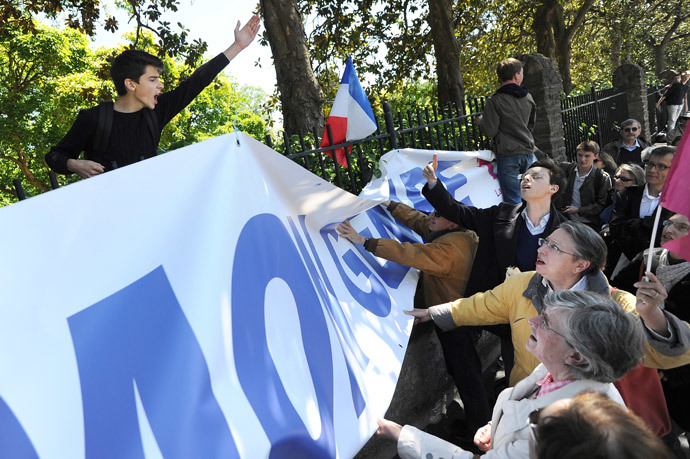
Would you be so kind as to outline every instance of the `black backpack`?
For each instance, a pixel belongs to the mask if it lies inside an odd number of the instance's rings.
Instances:
[[[114,103],[111,101],[101,102],[98,106],[98,120],[91,150],[94,153],[103,153],[106,149],[108,144],[113,122]],[[154,110],[144,107],[144,116],[150,133],[154,141],[154,144],[157,150],[160,139],[160,133],[158,119],[155,114]],[[117,164],[113,160],[112,169],[117,168]],[[140,161],[144,159],[143,155],[139,160]],[[154,155],[157,153],[154,149]]]

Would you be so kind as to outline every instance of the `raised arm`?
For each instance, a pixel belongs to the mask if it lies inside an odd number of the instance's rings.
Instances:
[[[260,19],[258,15],[254,15],[240,30],[240,21],[237,22],[234,32],[235,40],[231,46],[224,51],[225,56],[227,57],[228,61],[232,61],[237,55],[253,41],[260,29]]]

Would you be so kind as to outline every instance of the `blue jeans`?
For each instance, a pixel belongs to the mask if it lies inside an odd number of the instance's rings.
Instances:
[[[536,161],[535,155],[533,154],[523,154],[507,156],[496,156],[497,167],[498,171],[497,176],[502,193],[504,202],[517,204],[521,204],[520,185],[520,180],[517,176],[527,171],[527,170],[532,163]]]

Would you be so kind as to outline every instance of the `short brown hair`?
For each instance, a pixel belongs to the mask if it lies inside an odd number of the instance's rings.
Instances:
[[[523,63],[515,58],[509,58],[502,61],[497,65],[496,70],[499,79],[501,83],[513,79],[514,75],[520,72],[521,69],[523,69]]]
[[[537,459],[553,458],[570,459],[586,457],[595,458],[630,458],[635,459],[654,458],[669,459],[674,457],[662,442],[647,428],[642,420],[626,408],[597,392],[585,392],[574,397],[570,405],[553,415],[539,420],[535,434],[537,441],[535,447]]]
[[[599,146],[596,142],[592,141],[586,141],[581,143],[576,147],[576,151],[581,150],[587,152],[592,152],[595,156],[599,154],[600,150]]]

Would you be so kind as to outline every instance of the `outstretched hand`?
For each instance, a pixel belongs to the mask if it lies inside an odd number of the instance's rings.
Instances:
[[[254,15],[250,19],[245,26],[240,29],[240,21],[237,22],[234,32],[235,39],[235,43],[242,49],[246,48],[254,39],[260,29],[260,19],[258,15]]]
[[[432,162],[426,165],[422,173],[423,177],[426,179],[428,184],[430,188],[433,188],[436,184],[438,180],[437,175],[436,177],[436,172],[438,168],[438,157],[437,153],[434,153]]]
[[[353,243],[358,244],[363,244],[367,240],[357,232],[352,226],[348,220],[343,221],[336,229],[339,235],[343,237]]]
[[[415,308],[411,310],[404,310],[403,312],[406,314],[414,317],[414,324],[430,321],[431,317],[428,309]]]
[[[383,418],[377,419],[378,428],[375,435],[379,436],[397,441],[400,435],[402,429],[401,425],[392,421]]]

